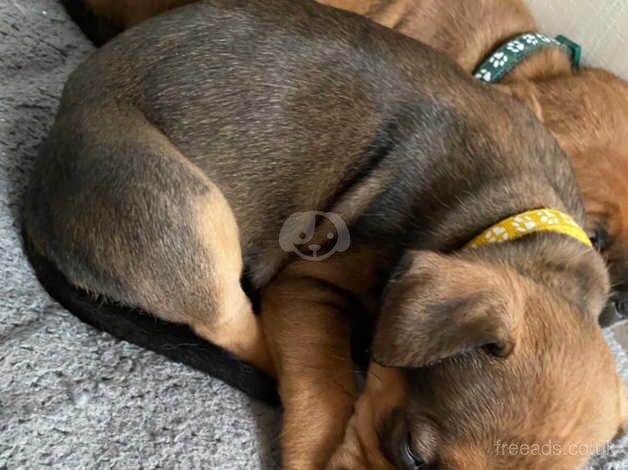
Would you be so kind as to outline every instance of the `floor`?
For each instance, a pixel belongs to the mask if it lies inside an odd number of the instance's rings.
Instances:
[[[624,323],[614,326],[613,330],[616,338],[619,343],[623,346],[624,350],[628,353],[628,322],[624,322]]]

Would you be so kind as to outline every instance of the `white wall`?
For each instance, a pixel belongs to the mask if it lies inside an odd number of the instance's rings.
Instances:
[[[552,35],[562,34],[583,47],[582,54],[583,64],[605,68],[628,80],[628,0],[526,0],[538,23],[540,32]]]

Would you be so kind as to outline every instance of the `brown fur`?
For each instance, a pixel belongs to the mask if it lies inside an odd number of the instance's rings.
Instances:
[[[566,54],[555,48],[545,48],[525,59],[502,79],[500,89],[520,97],[522,89],[551,80],[554,85],[550,103],[548,99],[544,100],[544,107],[553,107],[553,122],[544,122],[557,138],[574,166],[587,208],[587,228],[591,235],[599,233],[597,238],[603,242],[599,248],[606,257],[617,294],[614,298],[616,305],[627,301],[628,293],[628,223],[624,222],[628,204],[628,194],[624,180],[627,155],[625,145],[621,145],[622,136],[626,135],[625,117],[599,119],[610,109],[615,117],[628,114],[625,96],[626,82],[607,73],[609,80],[592,78],[605,72],[574,71]],[[372,20],[425,43],[450,56],[470,74],[484,58],[499,45],[517,34],[537,30],[536,23],[522,0],[319,0],[324,4],[367,16]],[[128,27],[168,9],[191,2],[192,0],[143,0],[133,1],[85,0],[88,7],[98,14],[114,20],[117,26]],[[606,324],[619,318],[610,311],[600,320]],[[539,115],[538,101],[523,99]],[[586,94],[573,94],[571,86],[587,90]],[[509,91],[509,87],[516,88],[519,92]]]
[[[358,315],[358,321],[365,321],[361,308],[368,305],[373,315],[376,301],[369,287],[375,285],[378,276],[377,265],[381,264],[382,254],[367,248],[357,248],[345,254],[336,254],[328,260],[316,263],[301,261],[290,264],[262,293],[262,318],[269,344],[280,380],[280,394],[283,398],[284,418],[281,440],[284,451],[283,460],[285,468],[304,469],[323,468],[342,439],[347,421],[352,413],[357,391],[354,386],[353,367],[351,359],[351,337],[352,315]]]
[[[529,105],[553,134],[570,158],[578,180],[587,212],[587,231],[592,234],[602,226],[607,233],[607,239],[600,241],[611,271],[611,277],[617,288],[625,287],[628,264],[628,187],[626,183],[628,164],[628,83],[608,72],[597,69],[585,69],[566,77],[557,77],[537,82],[512,83],[504,89]]]
[[[259,345],[262,334],[252,334],[253,341],[240,343],[229,327],[226,341],[212,326],[231,316],[256,329],[235,279],[245,260],[254,286],[262,289],[262,322],[286,412],[282,440],[286,468],[320,469],[340,444],[348,420],[347,438],[333,461],[350,468],[400,463],[399,450],[410,428],[413,448],[426,460],[450,468],[559,468],[583,462],[596,446],[611,439],[625,420],[624,391],[596,321],[609,287],[601,256],[578,242],[558,235],[536,234],[519,241],[449,255],[482,230],[504,217],[536,207],[552,207],[570,212],[580,223],[585,219],[571,170],[558,147],[534,117],[514,100],[472,80],[431,49],[352,15],[306,2],[213,0],[190,6],[134,29],[80,67],[66,87],[62,108],[36,166],[25,210],[26,231],[74,284],[194,327],[201,317],[211,330],[196,329],[245,358],[257,356],[246,345]],[[328,210],[339,214],[351,226],[352,248],[321,263],[305,263],[278,249],[276,237],[286,216],[300,210]],[[390,370],[376,388],[378,365],[372,369],[367,390],[352,419],[353,390],[349,352],[350,313],[364,324],[375,318],[372,358]],[[525,446],[535,439],[588,446],[582,456],[495,456],[498,441]],[[242,260],[229,262],[219,250],[238,234],[232,224],[221,228],[218,221],[232,212],[237,223]],[[200,211],[199,196],[211,195],[216,187],[223,194]],[[151,297],[135,290],[135,281],[148,281]],[[225,312],[222,295],[237,303],[236,312]],[[152,149],[151,140],[166,141],[164,149]],[[249,40],[255,45],[255,61],[249,60]],[[242,80],[242,73],[260,77],[265,80]],[[126,129],[141,129],[130,139]],[[378,397],[392,390],[389,402]],[[235,37],[244,42],[233,49]]]
[[[598,419],[609,411],[616,416],[625,416],[625,396],[621,392],[609,401],[596,398],[623,387],[621,381],[607,374],[614,369],[612,357],[597,334],[593,344],[578,334],[568,333],[584,326],[579,315],[566,315],[552,297],[541,293],[547,289],[540,284],[527,281],[515,271],[497,265],[483,265],[470,256],[449,257],[423,253],[414,256],[401,277],[389,287],[381,318],[372,348],[374,361],[365,390],[356,404],[356,412],[349,422],[344,440],[327,469],[377,469],[404,468],[397,449],[400,438],[409,435],[413,446],[427,463],[446,469],[577,469],[588,459],[587,451],[571,452],[578,446],[593,452],[615,435],[614,421]],[[578,366],[588,370],[595,363],[602,367],[582,380],[563,372],[566,366],[563,348],[579,350],[582,363]],[[472,352],[488,344],[495,358],[507,357],[508,366],[499,366],[500,359],[494,359],[496,367],[490,380],[486,380],[484,359]],[[572,413],[546,412],[540,421],[534,415],[534,402],[555,403],[566,400]],[[534,363],[531,359],[539,342],[544,344],[541,375],[532,380],[525,372]],[[557,449],[542,463],[520,449],[549,446]],[[592,435],[582,431],[581,422],[593,423],[596,430]],[[398,368],[403,368],[410,379],[407,386],[399,378]],[[500,406],[490,405],[494,394],[500,394]],[[584,329],[596,330],[595,323],[589,323]],[[545,336],[549,330],[554,331],[551,338]],[[379,442],[377,436],[389,437]]]
[[[479,0],[473,1],[439,0],[321,0],[321,3],[361,14],[376,22],[423,42],[446,54],[462,66],[470,74],[481,60],[500,44],[516,34],[530,31],[536,28],[533,18],[521,0]]]
[[[84,0],[85,5],[95,14],[103,17],[111,21],[114,25],[125,29],[134,25],[146,19],[171,9],[198,0]]]
[[[218,311],[213,318],[208,318],[204,311],[189,316],[186,320],[198,335],[232,352],[243,359],[259,367],[271,376],[275,375],[274,366],[266,347],[259,317],[255,316],[249,299],[240,286],[240,276],[243,268],[237,223],[229,206],[221,192],[216,188],[208,196],[200,199],[198,205],[198,213],[192,217],[198,222],[198,237],[207,252],[212,254],[210,276],[215,284],[212,288],[212,293],[220,295],[212,299]],[[193,317],[198,317],[196,321],[189,321]],[[215,277],[216,271],[222,274]]]
[[[518,97],[528,104],[549,128],[569,157],[574,167],[587,209],[587,228],[590,234],[607,231],[598,236],[604,240],[600,247],[609,264],[613,283],[617,288],[616,302],[626,301],[628,289],[628,222],[624,222],[628,208],[628,193],[625,182],[628,157],[626,138],[628,134],[628,82],[601,70],[574,71],[566,54],[557,48],[545,48],[526,58],[504,77],[498,87],[504,91]],[[470,74],[488,54],[511,37],[524,32],[538,30],[534,21],[522,0],[478,0],[474,1],[442,0],[319,0],[325,4],[362,14],[379,23],[425,43],[447,54]],[[601,322],[607,323],[618,319],[610,312]],[[535,88],[540,99],[526,99]]]

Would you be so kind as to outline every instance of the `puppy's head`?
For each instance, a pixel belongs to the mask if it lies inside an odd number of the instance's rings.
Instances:
[[[353,427],[347,434],[348,441],[341,447],[333,462],[343,462],[334,468],[467,469],[574,469],[616,435],[626,420],[625,393],[611,354],[600,332],[595,315],[582,311],[553,290],[522,276],[510,268],[471,257],[447,256],[416,251],[407,262],[403,272],[390,282],[372,346],[372,360],[389,371],[397,370],[397,377],[381,373],[369,378],[362,403],[358,405]],[[382,458],[364,456],[360,449],[376,447],[381,449]],[[373,396],[373,386],[384,391],[380,397]],[[390,396],[398,396],[391,404]]]
[[[605,257],[609,266],[613,289],[611,303],[601,318],[603,325],[628,314],[628,100],[628,82],[602,70],[594,69],[586,69],[569,76],[564,76],[536,83],[527,82],[507,84],[499,88],[526,103],[553,134],[569,158],[575,172],[587,213],[586,228],[596,246]]]

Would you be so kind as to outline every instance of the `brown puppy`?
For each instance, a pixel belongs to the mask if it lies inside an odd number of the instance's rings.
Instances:
[[[626,83],[617,78],[610,79],[610,84],[602,85],[600,81],[591,81],[588,74],[583,74],[582,83],[587,82],[587,95],[602,95],[591,98],[592,104],[602,106],[596,109],[580,105],[575,114],[561,120],[578,129],[579,133],[563,133],[559,140],[577,170],[578,183],[584,196],[588,215],[586,227],[597,247],[605,256],[610,268],[613,287],[613,297],[600,321],[605,326],[628,315],[628,222],[623,221],[628,202],[628,192],[621,189],[626,186],[620,176],[625,174],[626,147],[605,148],[599,145],[598,135],[618,132],[610,140],[617,143],[626,132],[626,128],[595,117],[607,110],[608,103],[616,113],[628,113],[625,96]],[[321,3],[354,12],[423,42],[450,56],[468,72],[473,72],[480,62],[498,46],[517,34],[537,30],[536,23],[522,0],[318,0]],[[568,55],[556,48],[544,48],[526,58],[502,79],[502,90],[508,92],[508,87],[515,84],[521,95],[522,82],[534,84],[549,79],[566,78],[580,74],[573,70]],[[70,0],[111,21],[118,27],[125,28],[168,9],[187,3],[193,0],[148,0],[126,1],[98,0]],[[571,108],[587,100],[576,99],[566,85],[556,87],[552,96],[557,110]],[[600,168],[596,168],[598,160],[589,158],[593,154],[601,155]],[[604,97],[610,92],[619,98],[609,102]]]
[[[605,256],[610,269],[614,290],[612,302],[600,318],[601,325],[607,325],[628,314],[628,194],[624,181],[628,164],[628,83],[607,72],[596,70],[574,71],[565,53],[553,48],[541,50],[524,60],[506,75],[500,88],[528,104],[554,135],[572,161],[587,209],[587,229],[597,247]],[[430,45],[452,57],[468,72],[473,72],[482,60],[499,45],[515,35],[537,29],[533,19],[523,2],[516,0],[503,1],[483,0],[473,2],[416,0],[319,0],[324,3],[364,15],[377,22]],[[343,447],[337,452],[332,468],[358,468],[357,461],[366,468],[387,467],[376,454],[364,459],[363,449],[374,449],[371,432],[384,424],[384,420],[373,419],[370,426],[364,423],[374,415],[383,415],[397,403],[403,402],[403,395],[399,394],[397,402],[382,395],[382,390],[389,394],[394,385],[383,386],[384,379],[370,379],[370,385],[358,403],[356,415],[352,419]],[[498,450],[493,461],[479,460],[469,468],[505,468],[499,457],[508,457]],[[442,462],[445,468],[460,468],[454,457],[449,466]],[[377,375],[386,378],[392,375],[377,367]],[[564,463],[548,465],[552,468],[571,468]],[[529,464],[520,463],[520,468],[528,468]],[[437,403],[431,403],[432,409],[438,409]],[[399,379],[392,377],[392,385]],[[563,447],[559,455],[567,453]]]
[[[415,330],[390,329],[380,320],[372,347],[373,363],[369,371],[366,388],[358,400],[343,442],[334,455],[327,469],[412,469],[416,468],[471,469],[548,469],[571,470],[580,468],[587,458],[587,453],[599,451],[598,444],[575,445],[587,440],[581,427],[582,419],[594,427],[606,425],[598,419],[600,411],[610,405],[590,397],[585,399],[568,396],[567,389],[596,388],[600,391],[618,386],[602,376],[591,375],[592,382],[582,383],[579,378],[558,373],[565,367],[563,348],[580,350],[581,367],[592,367],[596,363],[612,364],[600,337],[593,346],[572,333],[582,327],[570,323],[578,317],[565,318],[551,302],[539,302],[531,297],[538,287],[521,279],[515,272],[505,269],[496,276],[494,272],[482,276],[474,264],[474,276],[469,277],[470,264],[464,259],[451,260],[431,255],[405,268],[403,277],[387,292],[394,305],[383,305],[382,317],[391,306],[395,312],[405,311],[405,318],[395,317],[391,325],[401,322],[415,322]],[[513,314],[502,327],[515,330],[516,348],[509,357],[510,364],[507,370],[497,365],[490,381],[485,381],[486,366],[471,356],[459,355],[453,360],[441,360],[451,346],[468,341],[470,332],[481,318],[496,307]],[[566,400],[578,416],[559,418],[552,404],[538,416],[534,402],[554,404]],[[539,333],[547,327],[555,332],[545,344],[543,353],[533,352],[539,342]],[[530,376],[536,368],[529,359],[535,355],[550,374],[531,380]],[[511,290],[509,283],[515,283],[517,295],[494,299],[495,292]],[[521,305],[526,305],[526,327],[516,317]],[[416,300],[417,286],[430,293]],[[487,422],[493,422],[492,435],[488,436],[484,427]],[[534,458],[542,449],[547,449],[542,460]],[[406,344],[419,344],[422,348],[406,349]],[[442,325],[448,322],[455,322],[446,332]],[[596,329],[596,325],[589,324],[587,328]],[[481,294],[489,290],[491,297]],[[619,406],[626,413],[625,404]]]
[[[510,97],[481,84],[434,50],[354,15],[310,2],[243,0],[210,0],[184,7],[131,29],[96,53],[72,75],[65,89],[59,114],[37,162],[24,207],[25,233],[38,253],[54,263],[71,284],[120,304],[138,307],[168,321],[187,324],[200,335],[277,376],[285,413],[282,440],[286,468],[317,469],[326,465],[343,438],[348,420],[347,438],[332,464],[359,469],[359,463],[416,467],[431,464],[452,468],[567,468],[578,464],[616,434],[626,419],[624,390],[596,322],[608,293],[608,278],[602,258],[581,239],[540,230],[517,240],[465,249],[466,243],[501,220],[532,209],[553,208],[585,221],[572,170],[560,148],[534,116]],[[351,320],[372,328],[374,360],[388,368],[380,375],[375,365],[355,416],[350,349]],[[545,444],[550,440],[562,449],[585,449],[578,454],[543,455],[500,451],[502,442],[516,447]],[[244,267],[249,283],[262,292],[263,333],[239,281]],[[382,388],[390,392],[389,400],[376,399]]]
[[[585,69],[568,76],[553,77],[542,81],[510,83],[504,90],[528,104],[553,134],[569,157],[576,174],[587,212],[587,229],[596,245],[604,254],[611,273],[615,311],[626,317],[628,306],[628,188],[625,182],[628,169],[628,82],[600,69]],[[615,317],[612,309],[607,308],[600,320],[604,324],[610,324]]]
[[[501,80],[500,89],[521,98],[543,119],[539,101],[526,97],[538,86],[543,87],[546,80],[551,79],[553,92],[543,100],[543,106],[553,108],[545,111],[552,116],[551,121],[544,121],[568,155],[576,171],[579,186],[583,194],[588,215],[586,227],[597,248],[605,255],[610,268],[613,287],[612,301],[600,319],[602,325],[606,326],[628,315],[628,222],[625,218],[628,207],[628,192],[624,189],[628,155],[625,137],[628,132],[626,117],[628,113],[628,83],[604,71],[581,72],[573,69],[566,53],[556,48],[543,48],[527,57]],[[423,42],[447,54],[470,73],[497,47],[518,34],[538,30],[533,18],[522,0],[318,0],[322,3],[364,15],[377,22]],[[604,80],[596,77],[609,77]]]

